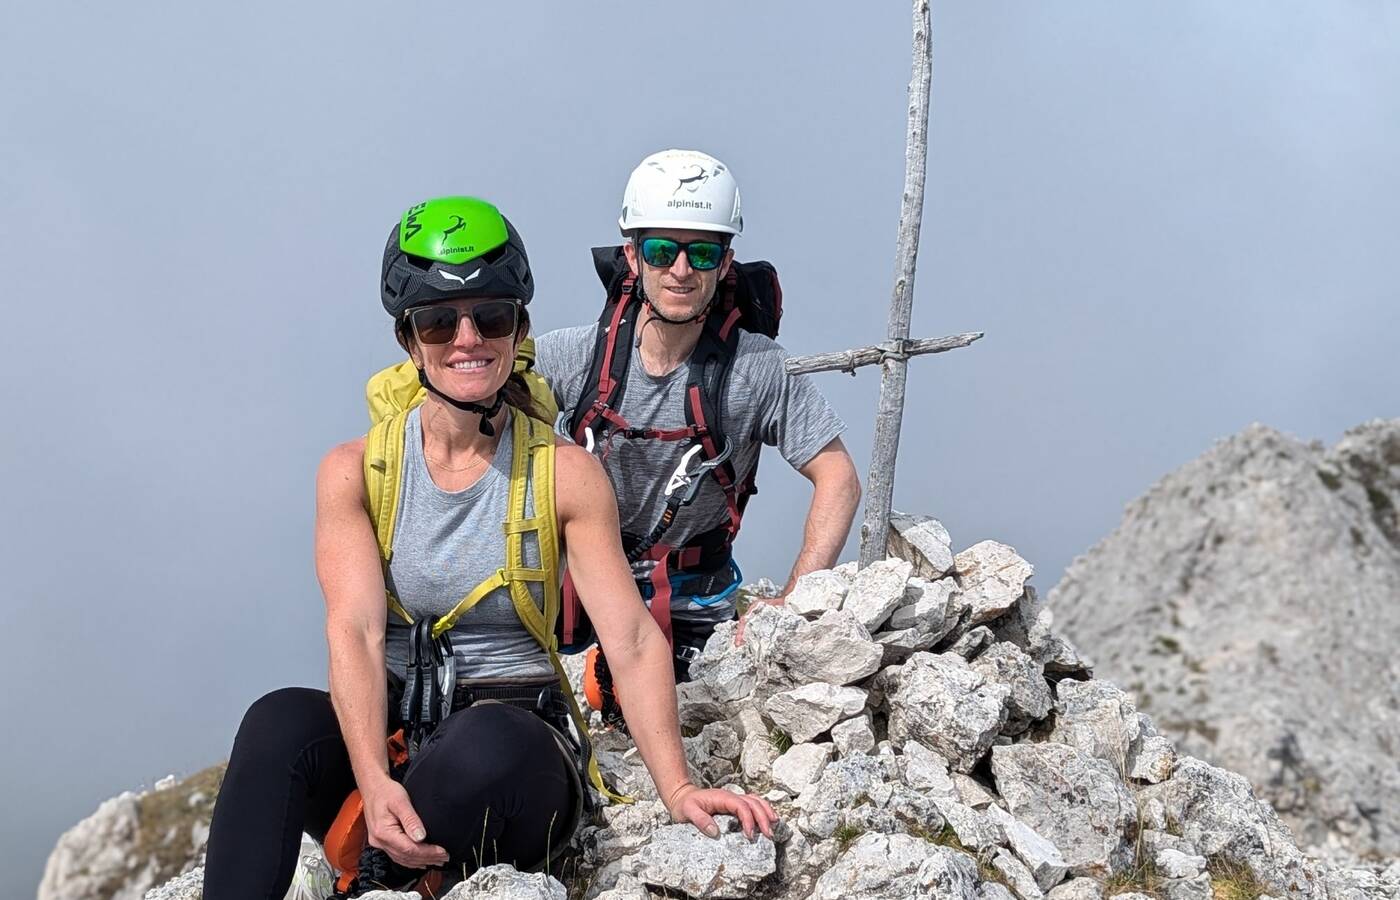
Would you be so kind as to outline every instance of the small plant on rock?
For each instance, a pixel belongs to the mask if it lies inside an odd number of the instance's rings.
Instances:
[[[1207,870],[1210,876],[1214,900],[1256,900],[1265,894],[1265,889],[1249,868],[1239,863],[1219,857],[1215,857],[1208,861]]]
[[[837,841],[837,845],[840,851],[844,852],[858,837],[865,833],[864,829],[858,826],[850,824],[842,824],[836,828],[833,834],[833,838]]]

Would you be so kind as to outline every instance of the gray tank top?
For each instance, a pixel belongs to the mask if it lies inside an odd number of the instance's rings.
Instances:
[[[508,416],[495,456],[477,482],[461,492],[445,492],[431,481],[424,455],[419,406],[406,417],[400,498],[386,585],[415,619],[425,615],[444,616],[478,585],[507,564],[502,524],[507,517],[513,438],[511,420]],[[450,631],[459,681],[482,679],[542,679],[555,676],[547,654],[520,623],[507,589],[497,587],[459,619]],[[386,633],[386,664],[390,671],[401,676],[407,664],[410,627],[391,612]],[[525,565],[540,566],[538,539],[533,532],[524,534]],[[537,606],[542,603],[542,585],[530,582],[529,588]],[[527,489],[526,516],[534,515],[533,484]]]

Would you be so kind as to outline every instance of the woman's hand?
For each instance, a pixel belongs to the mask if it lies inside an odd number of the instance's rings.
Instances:
[[[713,815],[731,815],[738,818],[744,835],[752,841],[756,826],[766,837],[773,838],[772,826],[778,816],[766,799],[748,794],[738,794],[722,789],[702,789],[688,782],[675,789],[666,805],[674,822],[689,822],[710,838],[718,838],[720,833]]]
[[[383,850],[398,864],[415,869],[446,864],[450,857],[443,847],[426,842],[426,832],[421,820],[414,810],[406,790],[398,782],[386,781],[370,791],[361,790],[369,844]]]

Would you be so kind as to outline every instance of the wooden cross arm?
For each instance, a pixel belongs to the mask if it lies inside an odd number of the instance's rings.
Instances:
[[[984,336],[984,332],[973,332],[937,338],[913,339],[848,350],[790,358],[785,364],[788,375],[829,371],[847,371],[854,375],[856,368],[881,363],[889,359],[906,359],[920,355],[943,352],[968,346]]]

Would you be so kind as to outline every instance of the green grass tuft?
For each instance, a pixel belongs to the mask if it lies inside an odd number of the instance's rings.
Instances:
[[[1244,865],[1221,857],[1214,857],[1208,861],[1207,870],[1210,876],[1214,900],[1257,900],[1266,893],[1266,889],[1258,880],[1250,869]]]
[[[851,824],[841,824],[833,833],[833,837],[837,841],[837,845],[840,851],[844,852],[855,840],[865,833],[865,829]]]

